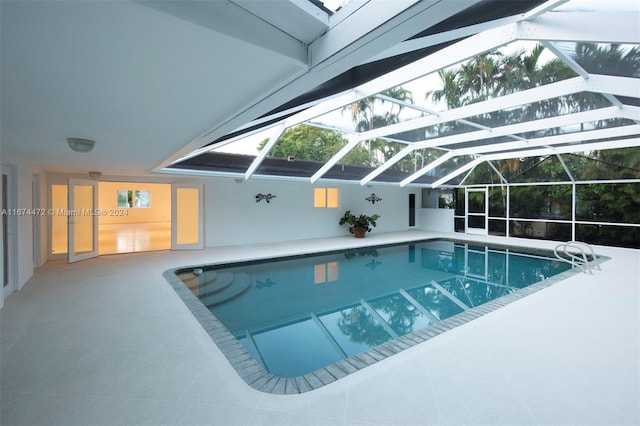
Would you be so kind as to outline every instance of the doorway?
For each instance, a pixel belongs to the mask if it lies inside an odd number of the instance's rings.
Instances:
[[[54,213],[51,217],[51,246],[50,255],[56,257],[67,255],[72,230],[70,224],[77,226],[77,222],[83,219],[95,219],[90,222],[86,220],[86,226],[95,226],[95,238],[97,255],[129,253],[160,250],[167,250],[171,248],[171,184],[131,182],[100,182],[92,181],[95,185],[96,207],[90,206],[75,207],[70,204],[71,196],[69,184],[51,184],[50,189],[51,207]],[[87,232],[74,232],[73,241],[76,242],[76,235],[85,235]],[[83,212],[93,212],[87,217]]]
[[[414,227],[415,225],[416,213],[416,196],[414,193],[410,193],[409,196],[409,202],[408,206],[409,212],[409,217],[408,226],[410,227]]]
[[[98,207],[102,213],[99,217],[98,225],[99,255],[164,250],[171,249],[171,220],[172,216],[171,205],[171,184],[159,183],[124,182],[100,182]]]
[[[468,188],[466,191],[466,234],[487,235],[488,233],[488,188]]]

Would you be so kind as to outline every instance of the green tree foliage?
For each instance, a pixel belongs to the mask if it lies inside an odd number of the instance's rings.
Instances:
[[[300,125],[289,129],[283,133],[278,141],[269,153],[271,157],[280,158],[285,158],[292,156],[300,160],[327,161],[341,149],[348,141],[341,133],[326,129],[305,125]],[[367,161],[368,153],[361,147],[356,147],[345,157],[344,161],[354,164],[363,164]],[[270,139],[264,139],[258,147],[259,151],[263,149]]]
[[[538,46],[530,52],[521,51],[511,55],[490,52],[479,56],[458,67],[438,72],[443,88],[425,93],[433,102],[444,102],[448,108],[454,108],[567,79],[577,75],[566,64],[556,59],[544,63],[540,60],[544,47]],[[577,220],[596,222],[640,223],[640,184],[633,183],[581,185],[576,202]],[[640,147],[562,155],[575,180],[640,179]],[[610,106],[610,101],[599,94],[579,93],[568,96],[550,99],[503,111],[494,112],[473,118],[471,121],[490,126],[499,126]],[[548,219],[570,220],[572,215],[571,185],[546,185],[542,186],[511,187],[510,206],[511,218]],[[583,43],[576,45],[573,58],[586,72],[640,78],[640,48]],[[497,170],[510,182],[529,182],[570,181],[560,158],[555,156],[519,158],[492,162]],[[636,228],[619,228],[600,225],[577,225],[577,236],[588,242],[640,247],[640,231]],[[431,131],[433,137],[469,131],[461,123],[443,123]],[[469,183],[496,183],[495,177],[488,167],[478,167],[470,176]],[[622,120],[603,120],[595,123],[582,123],[580,131],[622,125]],[[527,139],[563,133],[568,130],[560,128],[550,128],[522,135]],[[504,208],[504,197],[490,196],[490,211],[501,212]],[[464,194],[456,193],[457,206],[456,214],[464,214]],[[564,236],[567,230],[557,230]]]

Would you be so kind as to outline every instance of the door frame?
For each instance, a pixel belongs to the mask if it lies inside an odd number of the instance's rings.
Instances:
[[[33,268],[40,267],[42,263],[41,258],[41,239],[42,215],[36,215],[32,217],[33,245],[32,249],[33,253]],[[32,179],[32,208],[36,211],[41,211],[41,179],[39,174],[33,174]]]
[[[71,263],[96,257],[98,256],[98,185],[96,180],[80,179],[74,179],[70,178],[68,182],[68,249],[67,254],[68,262]],[[91,251],[83,252],[79,254],[75,254],[75,219],[76,215],[85,215],[90,214],[92,221],[93,245]],[[74,203],[74,186],[89,186],[93,187],[93,196],[91,212],[77,210]]]
[[[488,235],[488,219],[489,215],[488,209],[489,205],[488,201],[488,187],[481,188],[466,188],[465,195],[465,233],[473,235]],[[475,212],[471,213],[469,211],[469,193],[484,193],[484,213],[479,213]],[[469,226],[469,216],[475,217],[484,216],[484,228],[474,228]]]

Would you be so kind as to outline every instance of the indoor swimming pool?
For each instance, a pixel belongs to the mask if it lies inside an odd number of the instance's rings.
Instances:
[[[228,357],[233,341],[232,357],[240,356],[244,377],[248,382],[266,380],[275,387],[279,379],[300,391],[318,386],[314,380],[322,382],[334,380],[481,315],[524,295],[527,288],[569,270],[571,265],[558,261],[550,253],[441,240],[431,240],[325,253],[220,265],[191,266],[172,271],[181,279],[181,285],[210,311],[214,326],[205,327]],[[230,335],[224,338],[217,334],[221,329]]]

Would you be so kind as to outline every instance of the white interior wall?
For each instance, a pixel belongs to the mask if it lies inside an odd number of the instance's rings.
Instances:
[[[370,215],[376,213],[381,216],[377,226],[372,232],[388,232],[408,229],[408,194],[414,192],[419,199],[419,191],[388,186],[374,186],[369,188],[351,184],[346,185],[298,182],[267,180],[250,180],[240,183],[230,179],[206,180],[205,187],[205,242],[208,247],[242,244],[250,242],[268,242],[348,235],[348,227],[344,226],[340,227],[338,223],[345,210],[350,210],[355,214],[364,213]],[[340,204],[338,209],[313,208],[314,187],[335,187],[340,189]],[[255,196],[259,193],[276,195],[269,204],[264,200],[257,202]],[[383,200],[373,205],[364,199],[374,193]]]
[[[21,289],[33,274],[34,267],[41,265],[34,265],[33,246],[33,220],[41,220],[41,230],[46,232],[46,223],[45,216],[40,214],[35,214],[26,210],[25,214],[15,215],[15,233],[14,284],[18,290]],[[33,193],[32,189],[33,173],[42,174],[40,167],[23,158],[13,155],[4,154],[3,159],[4,163],[13,166],[15,170],[15,177],[14,187],[16,191],[14,200],[16,209],[33,209]],[[41,184],[40,193],[40,198],[42,202],[43,192],[43,188]],[[46,257],[41,256],[41,259],[46,259]]]

